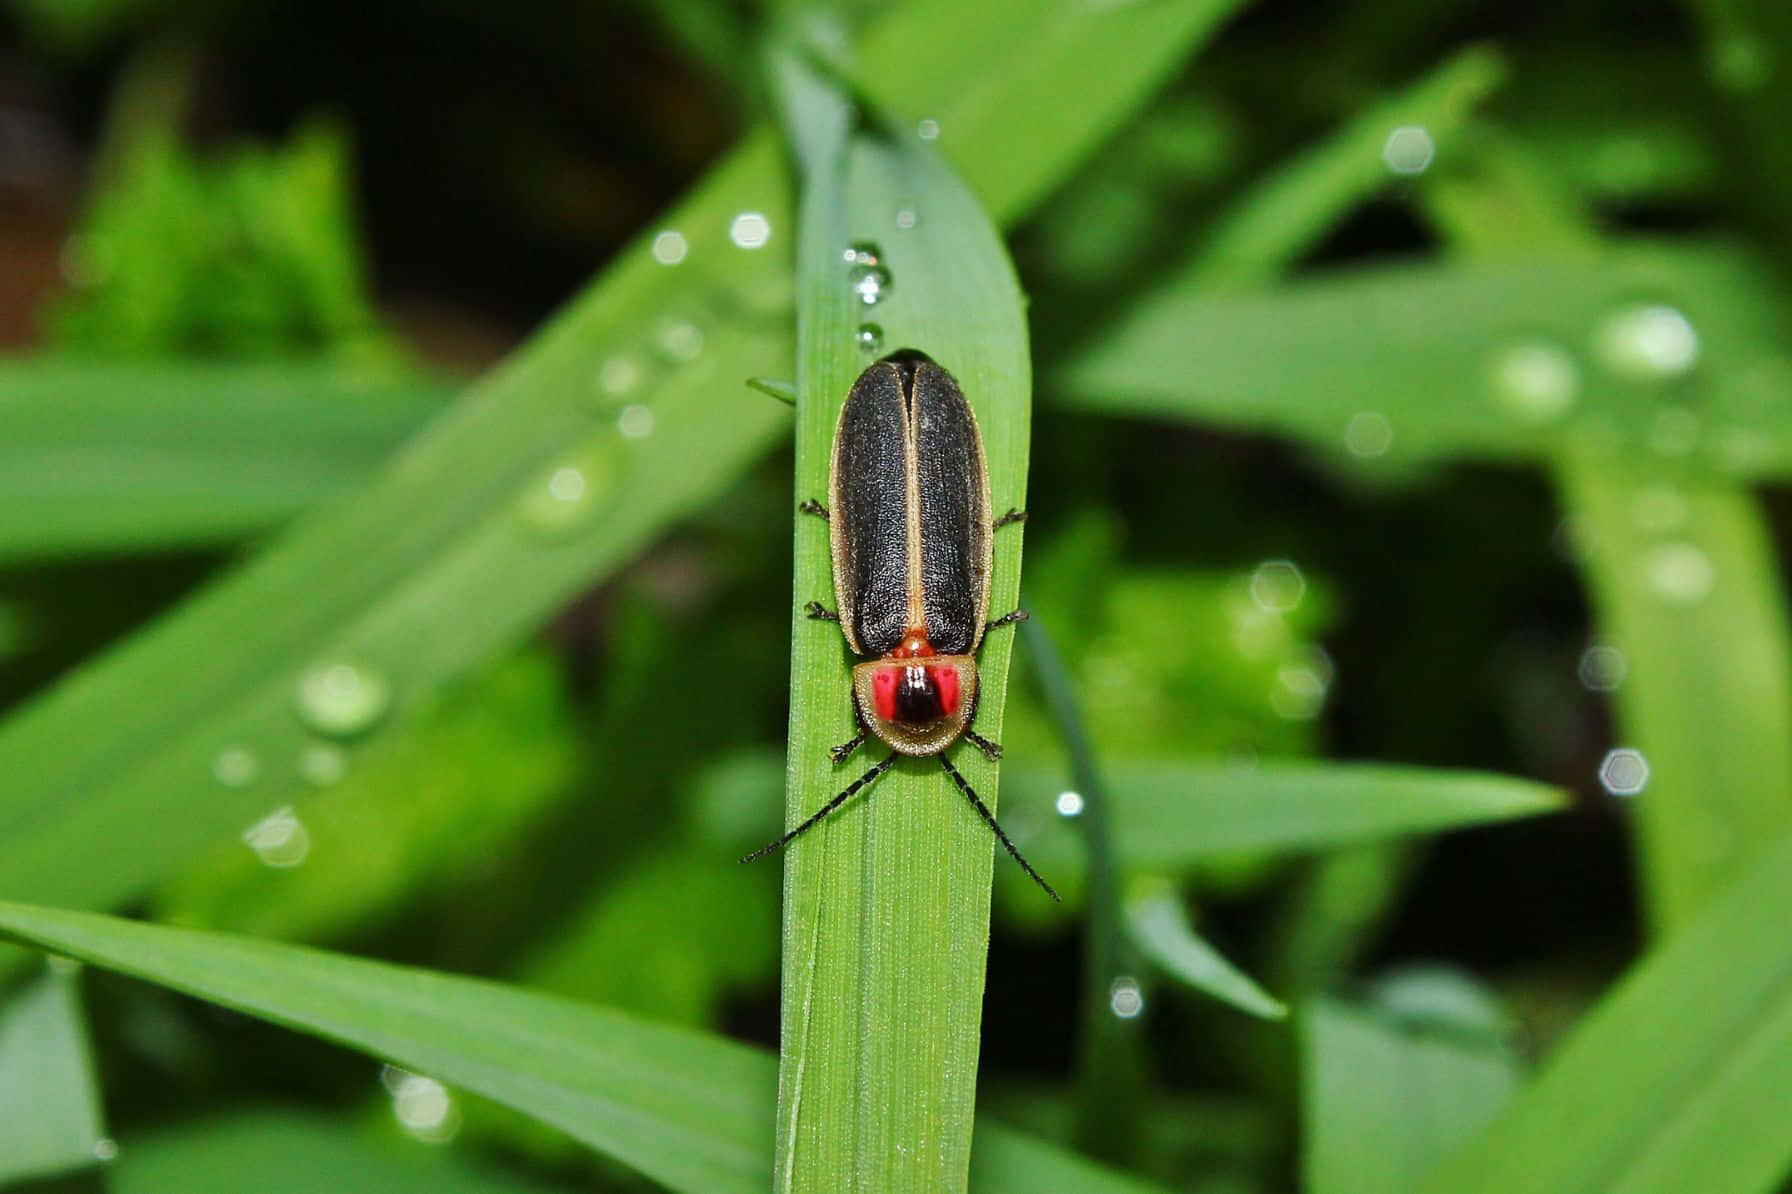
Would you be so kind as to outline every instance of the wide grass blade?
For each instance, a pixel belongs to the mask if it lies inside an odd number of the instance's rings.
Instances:
[[[98,1082],[90,1052],[75,967],[59,962],[45,973],[10,992],[0,1009],[0,1186],[10,1186],[13,1182],[65,1173],[95,1165],[101,1158],[104,1137]]]
[[[493,1099],[548,1123],[670,1188],[712,1194],[762,1194],[770,1176],[775,1081],[773,1059],[750,1047],[503,985],[244,938],[171,929],[63,910],[0,903],[0,934],[166,986],[271,1022],[361,1049],[394,1064]],[[1122,1178],[1014,1132],[986,1128],[973,1166],[978,1190],[1019,1194],[1146,1194],[1150,1187]]]
[[[323,737],[346,750],[350,767],[368,743],[399,730],[432,693],[529,630],[574,593],[610,574],[674,521],[716,495],[787,432],[789,413],[742,390],[747,375],[787,376],[791,354],[789,252],[794,241],[784,164],[770,135],[755,133],[548,327],[408,446],[363,494],[307,521],[148,630],[80,671],[0,726],[0,893],[93,907],[132,897],[209,842],[232,835],[310,791],[297,761]],[[869,62],[917,35],[986,52],[977,106],[953,112],[952,146],[1004,221],[1057,182],[1218,19],[1242,0],[1185,0],[1115,9],[1012,2],[967,10],[939,3],[897,10],[861,47]],[[1084,134],[1008,142],[1011,99],[1038,85],[1039,72],[1087,81],[1054,104],[1102,115]],[[961,77],[914,62],[879,82],[895,110],[941,110],[963,94]],[[1080,37],[1116,37],[1126,68],[1092,71],[1076,57]],[[757,250],[732,243],[735,216],[762,215],[770,238]]]
[[[339,367],[133,363],[46,358],[0,361],[0,565],[70,556],[225,544],[272,528],[367,481],[402,440],[444,406],[453,389],[444,381],[420,377],[368,378]]]

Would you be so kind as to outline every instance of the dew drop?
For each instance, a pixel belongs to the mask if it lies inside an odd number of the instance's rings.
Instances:
[[[1081,815],[1085,807],[1085,799],[1080,793],[1073,790],[1065,790],[1058,795],[1055,801],[1055,809],[1060,816],[1067,818],[1073,818]]]
[[[1284,613],[1291,611],[1298,606],[1306,591],[1306,582],[1298,566],[1289,559],[1273,559],[1259,564],[1252,574],[1250,585],[1251,598],[1263,612]]]
[[[347,772],[347,756],[341,748],[333,744],[322,742],[314,742],[307,745],[301,750],[298,760],[298,770],[301,777],[313,785],[319,787],[328,787],[340,782]]]
[[[1142,1014],[1145,1004],[1142,990],[1136,979],[1130,976],[1121,976],[1113,981],[1110,987],[1110,1009],[1113,1015],[1122,1019],[1133,1019]]]
[[[1631,748],[1617,748],[1607,752],[1601,762],[1598,772],[1599,781],[1606,792],[1616,796],[1633,796],[1642,792],[1648,783],[1650,772],[1649,764],[1641,751]]]
[[[918,225],[918,212],[913,206],[904,206],[895,211],[894,222],[897,228],[901,230],[911,230]]]
[[[599,394],[607,398],[622,397],[637,387],[643,379],[644,371],[640,363],[636,358],[626,355],[617,355],[604,360],[598,367],[596,378]]]
[[[862,304],[868,307],[876,304],[886,297],[891,285],[891,277],[889,271],[880,265],[861,265],[853,266],[848,275],[849,286]]]
[[[729,235],[731,242],[741,249],[754,250],[761,248],[769,241],[771,234],[771,224],[763,213],[755,211],[743,211],[735,216],[730,224]]]
[[[846,265],[864,265],[871,266],[881,264],[882,248],[871,242],[855,242],[844,251],[843,258]]]
[[[670,320],[660,327],[656,342],[659,354],[670,363],[679,364],[690,363],[701,354],[704,344],[704,336],[701,328],[687,320]]]
[[[1579,370],[1572,356],[1559,346],[1538,340],[1511,345],[1495,358],[1491,372],[1491,385],[1496,402],[1502,410],[1525,423],[1540,425],[1556,421],[1568,412],[1578,400],[1580,389]]]
[[[1658,546],[1646,556],[1643,563],[1645,578],[1650,588],[1661,598],[1677,605],[1695,605],[1705,599],[1715,586],[1715,572],[1709,557],[1697,546],[1689,542],[1675,541]]]
[[[300,718],[315,732],[331,737],[350,737],[367,731],[385,714],[391,699],[390,686],[382,675],[357,663],[338,660],[322,663],[302,673],[296,685],[296,705]]]
[[[545,539],[557,539],[577,530],[616,488],[623,437],[606,428],[591,437],[576,454],[549,467],[521,493],[514,510],[524,529]],[[640,404],[628,404],[617,413],[617,430],[636,439],[651,433],[653,421],[652,409]]]
[[[1577,675],[1583,686],[1593,692],[1611,692],[1619,688],[1628,673],[1628,659],[1621,649],[1610,644],[1596,643],[1587,647],[1582,653],[1578,662]]]
[[[244,788],[254,783],[260,774],[259,760],[253,752],[240,746],[232,746],[221,750],[214,760],[212,769],[214,778],[222,785],[233,788]]]
[[[1677,308],[1663,303],[1626,308],[1615,313],[1601,323],[1595,334],[1594,343],[1596,354],[1603,364],[1618,376],[1636,382],[1664,382],[1686,375],[1696,365],[1700,352],[1700,340],[1692,324]]]
[[[938,121],[930,118],[924,118],[918,121],[916,128],[916,134],[919,139],[929,142],[935,141],[939,138],[941,129]]]
[[[301,865],[308,856],[311,844],[308,832],[290,806],[282,806],[244,832],[243,840],[252,849],[263,864],[271,868],[287,869]]]
[[[103,1137],[94,1141],[92,1148],[92,1154],[95,1159],[103,1163],[115,1160],[119,1154],[119,1147],[114,1139],[107,1137]]]
[[[655,423],[655,417],[651,408],[637,403],[625,407],[618,415],[617,425],[622,437],[631,440],[644,439],[652,434]]]
[[[879,325],[872,323],[860,324],[854,335],[855,342],[861,350],[873,353],[879,351],[883,344],[883,330]]]
[[[674,230],[664,230],[657,234],[652,243],[652,254],[655,260],[663,265],[672,266],[684,262],[688,252],[688,243],[682,234]]]
[[[1315,668],[1302,664],[1289,664],[1278,668],[1269,699],[1272,710],[1283,719],[1291,721],[1307,721],[1317,717],[1324,705],[1327,693],[1327,681]]]
[[[1436,148],[1433,138],[1423,126],[1405,125],[1392,130],[1385,141],[1382,152],[1383,161],[1389,171],[1397,175],[1408,176],[1422,174],[1434,160]]]
[[[1343,443],[1350,454],[1360,458],[1374,458],[1384,456],[1391,448],[1394,438],[1394,432],[1389,420],[1378,412],[1366,411],[1353,415],[1346,426]]]
[[[445,1086],[434,1079],[397,1070],[389,1080],[382,1076],[392,1094],[394,1116],[403,1127],[414,1136],[432,1143],[445,1143],[455,1135],[459,1125],[459,1114],[452,1096]]]

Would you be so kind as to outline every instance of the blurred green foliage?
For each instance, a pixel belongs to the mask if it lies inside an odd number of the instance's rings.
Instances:
[[[1069,901],[1057,908],[997,855],[971,1189],[1257,1192],[1682,1191],[1771,1194],[1792,1175],[1792,941],[1786,934],[1792,673],[1780,560],[1792,442],[1784,105],[1792,23],[1772,4],[1354,5],[1319,22],[1298,6],[1178,0],[1136,5],[919,0],[870,17],[848,4],[829,60],[904,150],[950,166],[987,210],[949,215],[950,176],[853,203],[945,221],[882,310],[890,332],[997,358],[1011,346],[975,322],[999,290],[958,285],[941,249],[1002,228],[1025,289],[1034,379],[1023,598],[1065,656],[1061,679],[1019,649],[1002,725],[1001,822]],[[172,0],[10,1],[0,37],[1,146],[67,144],[80,171],[6,171],[0,213],[52,210],[8,240],[62,265],[50,290],[6,270],[42,334],[0,364],[0,923],[7,932],[248,1013],[242,1019],[102,974],[0,951],[0,1187],[52,1177],[133,1191],[259,1188],[498,1189],[763,1189],[773,1158],[771,1061],[720,1036],[778,1044],[778,933],[813,887],[780,890],[778,864],[732,862],[779,830],[789,741],[837,732],[831,640],[792,695],[790,414],[740,383],[856,369],[857,348],[797,343],[793,312],[832,302],[825,271],[796,272],[798,175],[771,122],[760,45],[787,27],[752,4],[441,6],[424,28],[380,0],[365,12]],[[827,1111],[816,1132],[887,1122],[898,1074],[945,1071],[916,1047]],[[952,793],[917,772],[879,788],[886,818],[935,816]],[[836,1017],[815,1057],[896,1041],[886,1009]],[[514,339],[523,346],[451,405],[446,374]],[[981,981],[981,948],[910,959],[910,969]],[[1109,841],[1092,859],[1080,775],[1098,778]],[[498,980],[491,986],[351,961],[343,952]],[[257,1017],[375,1054],[401,1071],[260,1026]],[[143,913],[163,930],[19,904]],[[801,783],[837,791],[838,772],[798,753]],[[843,901],[891,879],[846,866]],[[1028,420],[1005,417],[991,444],[1026,444]],[[1090,1139],[1090,1097],[1121,1131]],[[812,999],[845,997],[825,967]],[[1066,740],[1067,698],[1090,741]]]

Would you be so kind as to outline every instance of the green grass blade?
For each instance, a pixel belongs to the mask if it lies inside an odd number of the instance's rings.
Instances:
[[[64,910],[0,903],[0,933],[358,1049],[520,1110],[633,1167],[668,1187],[712,1194],[761,1194],[770,1176],[775,1083],[772,1058],[754,1048],[503,985],[244,938],[171,929]],[[1016,1132],[985,1127],[973,1165],[977,1189],[995,1194],[1147,1194],[1153,1188],[1110,1173]]]
[[[1792,1130],[1784,1110],[1792,1103],[1792,935],[1786,932],[1785,908],[1792,906],[1792,837],[1781,836],[1687,926],[1641,963],[1576,1029],[1535,1081],[1487,1131],[1456,1153],[1421,1188],[1425,1194],[1585,1194],[1589,1191],[1623,1191],[1627,1194],[1763,1194],[1778,1187],[1792,1163]]]
[[[1457,457],[1541,461],[1567,450],[1658,458],[1673,475],[1779,476],[1792,472],[1792,388],[1774,365],[1788,311],[1781,290],[1758,266],[1722,248],[1641,246],[1613,251],[1594,260],[1509,260],[1471,265],[1429,264],[1360,269],[1266,294],[1218,296],[1191,284],[1152,292],[1056,379],[1069,401],[1090,410],[1170,416],[1290,436],[1340,451],[1354,416],[1374,412],[1393,430],[1387,459],[1417,463]],[[1636,337],[1652,318],[1675,339],[1665,363],[1637,356]]]
[[[97,1148],[104,1138],[98,1083],[89,1049],[77,978],[70,967],[58,966],[12,991],[0,1006],[0,1187],[29,1178],[44,1177],[90,1167],[98,1162]]]
[[[1507,1103],[1519,1084],[1518,1068],[1511,1052],[1494,1042],[1471,1039],[1401,1025],[1383,1013],[1320,996],[1301,1014],[1303,1149],[1303,1194],[1400,1194],[1413,1189],[1438,1161],[1484,1126]]]
[[[1758,849],[1792,823],[1792,736],[1786,732],[1792,704],[1792,670],[1785,602],[1768,527],[1753,496],[1728,487],[1676,486],[1614,468],[1610,463],[1578,460],[1559,465],[1556,476],[1577,533],[1578,554],[1595,599],[1602,638],[1625,654],[1625,676],[1614,695],[1627,745],[1641,748],[1649,772],[1634,805],[1649,921],[1659,931],[1673,930],[1725,884]]]
[[[227,543],[268,530],[367,481],[400,441],[445,405],[452,388],[445,382],[422,378],[361,377],[340,367],[120,363],[47,357],[0,361],[0,565],[27,560]]]
[[[1201,861],[1252,851],[1310,851],[1497,822],[1556,811],[1566,806],[1563,792],[1532,781],[1491,774],[1366,763],[1264,763],[1251,767],[1218,763],[1126,762],[1108,768],[1116,857],[1129,870],[1173,873]],[[1011,769],[1012,803],[1035,813],[1045,824],[1022,843],[1038,863],[1075,872],[1079,850],[1074,828],[1046,812],[1064,785],[1055,775]]]
[[[197,1119],[122,1144],[117,1161],[107,1169],[107,1190],[115,1194],[239,1194],[251,1183],[257,1194],[422,1194],[545,1194],[559,1188],[463,1162],[453,1153],[424,1152],[399,1140],[381,1147],[355,1124],[272,1108]]]
[[[1288,1008],[1235,967],[1194,930],[1176,888],[1166,880],[1136,881],[1125,902],[1128,933],[1142,953],[1173,977],[1245,1012],[1268,1020],[1285,1018]]]
[[[1376,103],[1314,149],[1292,159],[1235,205],[1168,285],[1236,287],[1269,281],[1295,258],[1318,242],[1353,207],[1389,186],[1394,177],[1383,157],[1395,128],[1418,128],[1439,152],[1452,152],[1454,138],[1478,104],[1498,86],[1507,72],[1502,57],[1490,48],[1476,47],[1454,56],[1402,93]]]
[[[431,694],[537,624],[570,595],[610,573],[679,517],[717,494],[786,432],[789,412],[743,390],[744,377],[787,374],[791,356],[787,255],[794,240],[783,161],[769,135],[756,134],[541,333],[403,451],[364,494],[293,529],[270,549],[0,725],[0,893],[96,907],[133,896],[208,842],[230,836],[309,790],[295,762],[317,737],[293,712],[301,676],[353,678],[330,667],[345,662],[377,682],[324,690],[379,713],[377,734],[398,731]],[[1143,98],[1154,81],[1239,0],[1183,0],[1151,5],[1065,9],[1013,2],[964,11],[939,4],[900,10],[865,41],[865,58],[879,63],[916,36],[983,50],[995,67],[979,75],[980,103],[953,116],[953,144],[1003,220],[1055,183]],[[1005,141],[1018,102],[1047,70],[1061,80],[1077,75],[1079,38],[1120,37],[1126,69],[1103,69],[1033,113],[1043,121],[1072,110],[1102,113],[1103,124],[1073,136]],[[964,95],[959,76],[913,65],[879,80],[897,110],[936,110]],[[734,248],[728,230],[743,210],[765,215],[772,238],[759,252]],[[988,11],[1005,15],[1000,29],[983,23]],[[366,734],[347,743],[352,765]]]
[[[994,839],[933,759],[905,761],[786,852],[782,1057],[776,1189],[815,1191],[963,1191],[968,1174]],[[1029,355],[1019,288],[998,234],[968,191],[939,160],[918,147],[841,131],[833,151],[810,157],[800,252],[796,498],[825,495],[831,442],[841,402],[859,373],[877,354],[860,348],[861,327],[875,323],[882,349],[920,348],[955,374],[980,419],[996,511],[1024,506],[1030,399]],[[875,742],[844,767],[828,763],[828,746],[854,736],[848,657],[836,626],[807,619],[794,614],[788,816],[794,826],[889,750]],[[978,731],[999,741],[1012,632],[992,634],[980,654]],[[796,600],[832,598],[827,526],[801,518],[796,528]],[[874,245],[888,295],[871,307],[851,288],[843,255],[852,244]],[[997,538],[991,611],[1013,609],[1018,593],[1020,536],[1012,531]],[[993,809],[996,768],[967,749],[955,751],[960,769]],[[822,96],[820,123],[838,115]]]

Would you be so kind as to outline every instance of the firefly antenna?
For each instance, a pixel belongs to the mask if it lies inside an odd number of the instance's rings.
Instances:
[[[816,825],[852,796],[874,781],[892,766],[899,755],[893,751],[888,757],[874,766],[810,817],[778,839],[741,858],[741,863],[748,863],[781,848]]]
[[[986,806],[964,778],[942,753],[937,756],[942,766],[958,788],[966,797],[1011,856],[1021,867],[1055,902],[1063,902],[1058,894],[1028,862],[1009,839]]]

